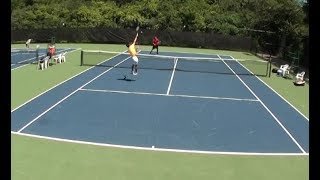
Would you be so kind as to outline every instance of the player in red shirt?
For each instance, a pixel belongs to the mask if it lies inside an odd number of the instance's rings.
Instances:
[[[48,55],[50,60],[51,59],[53,55],[54,57],[55,53],[55,46],[51,44],[49,44],[48,47],[47,57]]]
[[[161,41],[159,40],[157,36],[154,36],[153,41],[152,39],[152,44],[153,46],[150,52],[150,55],[154,49],[157,49],[157,55],[158,53],[158,47]]]

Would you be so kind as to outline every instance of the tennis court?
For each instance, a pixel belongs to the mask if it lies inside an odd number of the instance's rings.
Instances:
[[[38,49],[34,49],[18,48],[13,48],[15,49],[11,49],[11,70],[13,70],[24,66],[28,64],[37,63],[39,58],[44,57],[47,53],[47,49],[42,48]],[[57,48],[56,51],[56,53],[60,53],[67,52],[74,50],[75,49],[69,48]]]
[[[155,150],[194,152],[209,153],[280,154],[305,155],[309,153],[308,119],[283,99],[256,76],[267,74],[266,68],[262,68],[261,73],[253,72],[229,55],[213,55],[184,53],[162,52],[163,57],[158,59],[154,56],[145,56],[140,59],[139,76],[130,76],[131,59],[125,54],[116,54],[109,58],[98,55],[87,56],[82,59],[84,64],[89,65],[92,59],[92,68],[60,84],[20,106],[12,111],[11,130],[22,134],[30,134],[39,136],[92,143],[98,143],[102,145]]]

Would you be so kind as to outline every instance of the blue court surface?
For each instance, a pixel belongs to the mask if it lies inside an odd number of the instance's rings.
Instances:
[[[24,66],[28,64],[35,63],[37,60],[37,55],[35,51],[36,50],[28,50],[24,48],[20,48],[22,49],[12,49],[11,52],[11,70],[13,70]],[[74,50],[75,49],[69,48],[57,48],[56,50],[56,54],[67,52]],[[39,58],[46,56],[47,52],[47,49],[40,49],[39,48],[38,53]]]
[[[241,72],[249,71],[236,61],[222,61],[234,59],[226,55],[212,55],[162,52],[161,55],[176,56],[221,57],[221,63],[186,61],[177,61],[175,65],[177,69],[187,66],[193,67],[216,68],[229,74],[167,70],[160,70],[143,68],[144,64],[156,62],[154,66],[162,66],[150,56],[147,62],[139,62],[140,69],[137,76],[130,75],[131,68],[116,68],[124,63],[132,64],[132,60],[126,55],[122,54],[114,56],[106,63],[113,63],[115,67],[94,66],[87,70],[51,89],[12,111],[11,129],[13,133],[32,135],[45,138],[55,138],[60,140],[89,143],[138,149],[143,149],[211,153],[282,154],[309,155],[309,120],[305,117],[257,77],[253,75],[241,75]]]

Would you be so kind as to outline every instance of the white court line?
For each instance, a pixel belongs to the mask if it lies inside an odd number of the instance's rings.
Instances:
[[[67,139],[50,137],[24,133],[17,132],[11,131],[11,133],[17,135],[30,137],[42,139],[51,140],[61,142],[72,143],[90,145],[106,147],[110,147],[127,149],[142,150],[154,151],[165,152],[188,153],[197,154],[201,154],[222,155],[232,155],[253,156],[309,156],[309,153],[270,153],[242,152],[233,152],[213,151],[204,151],[190,150],[170,149],[161,148],[153,147],[155,148],[149,147],[128,146],[122,145],[118,145],[102,143],[97,143],[85,141],[75,140],[71,140]]]
[[[76,93],[77,91],[93,81],[101,76],[106,73],[113,69],[115,67],[122,63],[131,57],[132,56],[130,56],[126,58],[120,62],[115,65],[115,66],[108,69],[103,72],[86,83],[68,95],[66,96],[62,99],[53,105],[45,111],[39,115],[23,127],[19,130],[16,132],[20,132],[31,124],[49,111],[62,102],[72,95]]]
[[[303,114],[295,107],[288,101],[276,91],[266,83],[258,77],[256,75],[256,78],[263,83],[275,93],[286,102],[293,108],[308,121],[309,121],[309,118],[308,118]],[[251,71],[240,63],[239,64],[251,73],[253,74]],[[238,60],[236,59],[231,56],[234,60]]]
[[[19,106],[12,110],[11,113],[28,103],[40,96],[51,90],[64,83],[72,79],[85,72],[95,67],[96,66],[93,66],[89,68],[69,78],[64,81],[61,82],[52,87],[45,91],[32,98]],[[102,63],[116,57],[117,56],[121,55],[119,54],[114,56],[111,57],[111,58],[104,60],[106,61],[100,62]],[[69,52],[78,51],[76,50],[81,50],[81,48],[79,48],[77,49]],[[124,52],[126,52],[125,50]]]
[[[28,61],[33,59],[37,59],[35,58],[31,58],[26,60],[20,61],[19,62],[15,64],[11,64],[11,66],[16,65],[18,65],[22,63],[23,62]],[[26,65],[19,66],[15,68],[11,69],[11,71],[25,66],[29,65],[31,64],[24,64]],[[60,52],[70,49],[71,48],[66,48],[68,49],[65,49],[57,51],[57,53]],[[70,53],[74,51],[79,50],[78,49],[74,50],[67,53]],[[38,56],[41,57],[42,57],[46,55],[47,54],[43,54],[43,55]]]
[[[138,92],[121,91],[111,90],[105,90],[91,89],[87,89],[83,88],[78,90],[83,91],[89,91],[96,92],[113,93],[131,94],[142,95],[147,95],[160,96],[177,97],[195,98],[204,99],[210,99],[227,100],[244,101],[259,101],[256,99],[245,99],[235,98],[219,97],[201,96],[184,95],[174,94],[166,94],[156,93]]]
[[[171,88],[171,87],[174,75],[178,60],[179,59],[175,59],[175,62],[172,74],[170,80],[169,85],[167,91],[166,95],[167,94],[168,96]]]
[[[10,57],[15,56],[20,54],[22,53],[15,53],[10,55],[12,56]],[[27,53],[26,52],[26,54],[27,54]]]
[[[304,149],[301,146],[291,134],[278,119],[271,111],[260,99],[251,89],[233,70],[227,63],[225,63],[225,62],[218,54],[218,56],[232,72],[236,75],[236,76],[247,88],[260,102],[262,105],[271,115],[278,123],[282,128],[288,135],[299,148],[303,153],[306,153]]]
[[[17,53],[12,54],[12,53],[11,51],[11,56],[19,55],[24,54],[28,54],[35,53],[35,51],[30,51],[28,52],[26,51],[22,53],[17,52]]]

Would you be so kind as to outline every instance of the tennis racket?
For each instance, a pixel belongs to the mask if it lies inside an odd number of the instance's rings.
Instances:
[[[137,26],[136,28],[136,32],[140,34],[144,33],[141,31],[143,30],[140,30],[140,27],[141,26]],[[139,29],[140,31],[139,33]]]
[[[139,32],[140,26],[137,26],[136,29],[136,33],[139,34]]]

